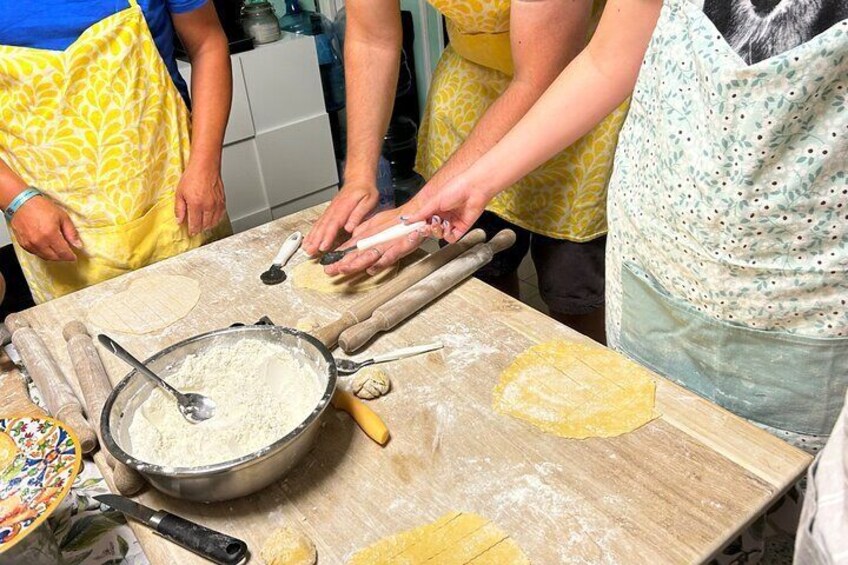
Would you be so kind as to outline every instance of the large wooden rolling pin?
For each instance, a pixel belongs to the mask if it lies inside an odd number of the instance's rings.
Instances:
[[[310,333],[331,350],[336,346],[339,337],[343,331],[369,318],[375,309],[401,293],[476,245],[485,241],[486,233],[480,229],[475,229],[468,233],[460,240],[453,244],[446,246],[411,265],[403,269],[398,276],[380,287],[378,291],[370,294],[347,309],[334,321]]]
[[[390,330],[470,276],[480,268],[490,262],[495,254],[515,244],[516,236],[512,230],[502,230],[487,243],[479,244],[464,253],[437,271],[431,274],[402,293],[375,309],[370,318],[344,331],[339,338],[339,343],[343,351],[351,353],[357,350],[378,333]]]
[[[53,416],[68,425],[76,434],[80,442],[83,453],[90,453],[97,447],[96,434],[84,417],[82,407],[53,356],[40,337],[23,318],[13,314],[6,318],[6,325],[12,333],[12,342],[24,362],[27,372],[41,392],[48,409]]]
[[[100,357],[85,326],[80,321],[72,321],[63,328],[63,336],[67,343],[68,352],[85,402],[87,415],[103,445],[100,422],[103,408],[112,389],[111,382]],[[119,493],[130,496],[139,492],[147,483],[139,473],[114,459],[104,448],[103,459],[112,471],[114,484]]]

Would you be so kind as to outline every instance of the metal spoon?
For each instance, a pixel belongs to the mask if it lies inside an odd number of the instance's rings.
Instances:
[[[173,396],[177,402],[179,410],[186,420],[194,424],[207,420],[213,416],[216,408],[215,402],[203,395],[195,393],[182,393],[174,388],[158,376],[116,342],[104,334],[99,334],[98,341],[116,356],[150,379],[155,384],[165,390]]]
[[[349,359],[335,359],[338,375],[350,375],[355,373],[361,369],[368,366],[402,359],[416,355],[438,350],[444,347],[442,342],[437,342],[430,344],[417,346],[396,350],[392,352],[377,356],[373,358],[357,362]]]

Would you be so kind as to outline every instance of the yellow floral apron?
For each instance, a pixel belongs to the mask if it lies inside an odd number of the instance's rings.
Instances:
[[[508,88],[513,72],[509,31],[510,0],[429,0],[447,18],[450,41],[435,70],[419,136],[417,169],[427,179],[431,178],[461,145],[490,106]],[[606,187],[610,177],[618,134],[625,117],[627,106],[626,102],[588,134],[494,199],[487,208],[511,223],[545,236],[580,242],[591,240],[606,232]],[[596,0],[593,13],[593,25],[597,23],[604,3]],[[552,118],[566,120],[568,116]]]
[[[229,232],[229,222],[224,220],[215,232],[190,237],[186,227],[175,222],[175,192],[188,159],[190,147],[190,115],[163,62],[136,0],[129,0],[129,7],[93,25],[64,51],[0,45],[0,157],[27,183],[37,187],[69,214],[79,232],[84,247],[75,263],[42,261],[12,241],[35,300],[40,303],[195,248],[216,236]]]

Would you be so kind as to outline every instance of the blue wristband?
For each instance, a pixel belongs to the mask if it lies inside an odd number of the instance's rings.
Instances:
[[[16,211],[25,203],[32,198],[43,194],[37,189],[33,187],[28,187],[14,198],[6,209],[4,213],[7,219],[11,220]]]

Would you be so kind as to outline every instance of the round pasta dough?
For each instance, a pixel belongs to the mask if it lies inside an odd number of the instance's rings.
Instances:
[[[311,539],[301,532],[287,526],[275,530],[265,542],[260,552],[260,556],[267,565],[314,565],[317,560],[317,550]]]
[[[200,286],[197,280],[189,277],[174,275],[151,275],[133,281],[126,290],[105,298],[96,303],[87,316],[96,327],[119,332],[133,334],[143,334],[162,329],[185,317],[198,303],[200,296]]]
[[[316,259],[310,259],[295,266],[292,272],[293,285],[298,288],[324,293],[352,294],[367,291],[375,288],[394,277],[397,273],[398,267],[396,265],[385,270],[374,276],[370,276],[366,273],[359,273],[352,275],[346,275],[328,276],[324,271],[324,266],[320,265]]]
[[[618,353],[602,347],[562,341],[552,341],[532,347],[521,353],[504,372],[494,390],[493,404],[496,411],[525,421],[548,433],[568,438],[613,437],[635,430],[655,418],[655,383],[649,371]]]

